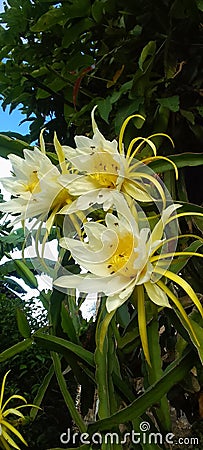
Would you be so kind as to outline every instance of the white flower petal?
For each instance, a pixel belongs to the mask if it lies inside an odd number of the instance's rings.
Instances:
[[[57,286],[65,290],[72,288],[76,288],[81,292],[87,293],[91,293],[104,292],[105,287],[107,282],[107,278],[105,277],[96,277],[91,274],[87,274],[89,275],[68,275],[62,276],[55,280],[54,282],[54,286]]]
[[[106,301],[106,306],[108,313],[109,313],[114,310],[121,306],[124,302],[125,303],[132,293],[135,285],[135,282],[131,282],[130,285],[119,294],[111,295],[109,295]]]
[[[79,197],[86,193],[88,193],[91,191],[98,189],[99,185],[97,182],[86,175],[81,175],[71,181],[71,184],[68,184],[68,188],[71,195]],[[67,185],[67,181],[66,176],[64,176],[60,178],[61,185],[62,184],[65,188]]]
[[[95,244],[99,242],[95,240],[90,243],[91,244],[81,242],[70,238],[62,238],[61,245],[69,249],[73,257],[83,265],[81,266],[88,268],[88,263],[102,264],[106,261],[112,256],[116,249],[118,244],[118,237],[114,231],[105,229],[101,235],[100,248],[98,248]]]

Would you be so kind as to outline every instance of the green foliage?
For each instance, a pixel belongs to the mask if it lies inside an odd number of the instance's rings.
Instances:
[[[130,114],[142,114],[147,120],[133,120],[127,127],[125,138],[127,143],[142,132],[143,137],[160,132],[168,133],[175,141],[175,151],[171,147],[171,143],[160,136],[154,138],[160,155],[166,156],[180,168],[180,184],[176,184],[173,165],[163,160],[149,162],[150,167],[161,176],[175,199],[179,199],[183,205],[179,212],[188,212],[188,220],[180,220],[180,227],[185,236],[178,245],[180,250],[201,252],[202,241],[198,238],[202,224],[199,219],[191,219],[190,212],[202,213],[202,207],[191,202],[202,203],[199,196],[193,197],[196,185],[191,189],[191,177],[185,181],[185,167],[196,169],[203,165],[201,145],[203,135],[202,118],[203,112],[201,103],[202,61],[199,49],[201,42],[202,2],[183,0],[148,1],[136,0],[87,0],[53,1],[9,0],[1,17],[0,40],[0,87],[4,109],[10,105],[10,112],[20,105],[30,124],[30,135],[25,137],[12,133],[0,135],[0,153],[4,158],[11,152],[21,157],[24,148],[38,138],[40,129],[46,124],[45,138],[50,143],[55,130],[62,144],[73,144],[73,134],[87,134],[90,129],[90,111],[94,105],[98,105],[97,121],[102,131],[109,124],[108,138],[112,139],[117,135],[124,120]],[[118,309],[115,315],[107,316],[103,300],[94,321],[83,319],[79,308],[85,297],[81,292],[78,301],[75,295],[66,295],[57,291],[39,293],[38,300],[42,302],[46,311],[36,317],[38,307],[31,300],[28,306],[23,300],[12,296],[10,289],[23,291],[14,280],[8,279],[11,275],[24,280],[29,287],[37,288],[38,283],[30,260],[15,259],[11,256],[13,249],[21,249],[24,241],[23,230],[5,230],[5,222],[0,228],[1,259],[6,253],[8,260],[1,266],[2,292],[0,299],[1,349],[0,358],[2,375],[8,366],[12,369],[13,377],[9,394],[19,392],[21,383],[32,401],[45,408],[43,413],[32,410],[30,417],[36,421],[36,430],[29,424],[26,432],[30,435],[29,448],[41,450],[54,445],[60,445],[59,437],[73,418],[80,431],[94,432],[119,429],[120,423],[124,423],[128,431],[138,426],[141,420],[155,421],[154,429],[165,432],[170,429],[169,407],[174,386],[179,389],[185,378],[192,379],[192,368],[196,367],[196,380],[201,391],[202,387],[202,320],[181,289],[174,284],[173,288],[182,303],[189,311],[193,328],[199,340],[199,346],[177,310],[155,313],[146,300],[146,316],[152,366],[147,368],[142,355],[137,313],[129,302]],[[180,274],[200,293],[203,287],[199,275],[202,270],[202,262],[195,258],[179,256],[171,265],[171,271]],[[86,428],[85,417],[94,406],[94,395],[99,396],[98,420],[91,424]],[[72,273],[78,273],[79,267],[70,260],[68,253],[62,262]],[[78,409],[75,400],[78,384],[81,388]],[[142,395],[135,385],[135,379],[141,380]],[[51,147],[48,157],[56,164],[56,159]],[[196,233],[196,241],[191,242],[188,231]],[[142,155],[149,155],[147,145],[142,151]],[[193,394],[184,387],[187,397]],[[50,239],[57,235],[54,228]],[[67,418],[67,406],[71,414]]]
[[[1,15],[1,21],[7,26],[0,29],[1,56],[0,79],[0,88],[3,99],[3,108],[10,104],[10,111],[22,103],[22,111],[31,123],[31,140],[38,138],[38,130],[46,121],[47,131],[52,134],[55,128],[61,141],[67,143],[71,136],[67,126],[74,122],[80,134],[87,132],[87,123],[89,129],[89,114],[92,104],[98,104],[102,119],[111,123],[112,136],[118,133],[121,123],[128,114],[137,112],[146,116],[145,132],[165,131],[173,137],[177,148],[187,151],[192,149],[198,151],[203,132],[201,122],[201,82],[202,60],[200,55],[202,8],[200,1],[192,2],[177,0],[154,3],[152,0],[145,2],[128,0],[101,1],[79,0],[72,2],[42,1],[36,4],[28,0],[21,2],[10,2]],[[187,141],[182,149],[182,137],[187,133]],[[132,125],[129,133],[136,135],[136,128]],[[167,144],[161,150],[168,154]],[[77,112],[74,106],[77,101]]]
[[[101,420],[94,424],[90,425],[89,430],[90,433],[97,431],[109,430],[110,427],[136,418],[143,414],[155,401],[159,401],[163,396],[166,392],[166,384],[169,389],[171,387],[179,381],[186,375],[193,365],[194,361],[194,354],[190,353],[190,357],[188,359],[188,352],[174,363],[170,365],[159,381],[158,381],[152,386],[138,399],[131,403],[129,407],[124,408],[123,411],[119,411],[110,418],[105,419]]]

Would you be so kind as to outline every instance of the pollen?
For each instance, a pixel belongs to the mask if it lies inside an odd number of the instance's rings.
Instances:
[[[91,174],[90,177],[96,181],[101,186],[110,189],[115,189],[116,187],[117,177],[116,175],[112,175],[107,173],[106,174],[102,173],[94,173],[96,174]]]

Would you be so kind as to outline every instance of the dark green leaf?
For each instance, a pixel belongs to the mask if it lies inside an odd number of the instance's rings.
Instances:
[[[180,207],[177,213],[179,213],[186,212],[191,213],[191,218],[192,216],[192,212],[197,213],[202,215],[203,213],[203,207],[201,206],[200,206],[190,203],[181,202],[182,205],[181,209]]]
[[[7,360],[21,352],[25,351],[26,350],[30,347],[32,346],[32,339],[30,338],[28,338],[18,343],[7,349],[1,353],[0,354],[0,362],[6,361]]]
[[[193,126],[195,123],[195,117],[193,113],[191,111],[180,109],[180,111],[181,115],[187,119],[189,123],[190,122]]]
[[[21,334],[23,338],[30,338],[31,336],[31,331],[29,323],[26,317],[24,312],[19,308],[17,308],[16,312],[17,318],[17,322],[19,331]]]
[[[25,259],[26,263],[19,259],[15,260],[14,259],[8,261],[1,266],[1,271],[2,275],[8,275],[12,273],[13,275],[23,279],[27,285],[34,289],[38,287],[38,282],[32,271],[28,268],[31,267],[32,269],[32,264],[31,264],[29,259],[28,261],[28,265],[26,260]]]
[[[40,17],[36,23],[36,24],[29,29],[33,32],[41,32],[47,30],[48,30],[57,24],[61,24],[63,25],[66,21],[67,19],[65,14],[63,10],[63,8],[53,8],[55,9],[51,9]]]
[[[57,353],[52,352],[52,356],[54,367],[54,368],[59,386],[65,402],[76,425],[79,428],[80,432],[86,432],[86,427],[84,422],[78,411],[72,398],[67,388],[66,382],[61,370],[61,366],[60,359]]]
[[[196,3],[199,10],[203,12],[203,0],[196,0]]]
[[[172,386],[179,382],[187,376],[189,370],[193,367],[196,355],[195,353],[188,349],[182,357],[177,359],[171,364],[167,368],[160,379],[149,388],[139,398],[134,401],[128,406],[116,413],[106,419],[100,420],[95,423],[90,425],[87,431],[92,435],[94,432],[106,430],[111,430],[115,426],[121,423],[129,422],[129,421],[141,416],[150,407],[156,403],[170,390]]]
[[[90,9],[91,7],[90,0],[74,0],[70,6],[70,4],[66,5],[64,5],[64,10],[66,14],[66,16],[69,20],[72,18],[82,17],[86,17],[90,16]]]
[[[85,349],[81,346],[58,337],[54,336],[47,335],[39,332],[37,332],[33,337],[36,342],[44,347],[54,351],[56,351],[63,354],[68,350],[72,352],[80,358],[87,363],[92,366],[94,366],[94,358],[93,354]]]
[[[191,256],[180,256],[180,257],[173,259],[173,260],[170,266],[170,271],[174,272],[175,273],[179,273],[187,263]],[[203,244],[203,242],[196,240],[190,245],[186,248],[184,248],[184,251],[187,252],[197,252],[197,251]]]
[[[149,41],[148,43],[143,49],[141,53],[141,55],[139,59],[139,67],[143,73],[144,72],[148,69],[148,68],[152,61],[155,54],[156,48],[156,42],[154,41]]]
[[[61,323],[63,331],[66,333],[71,342],[78,343],[78,340],[75,328],[74,327],[73,321],[70,314],[69,310],[65,303],[63,301],[61,308]]]
[[[95,0],[92,6],[92,15],[96,23],[97,21],[97,23],[101,22],[103,16],[104,8],[104,3],[106,2],[99,0]]]
[[[157,98],[158,103],[162,106],[166,107],[167,108],[173,112],[175,112],[179,111],[179,96],[177,95],[173,95],[175,96],[161,98]]]
[[[38,288],[38,282],[34,274],[33,273],[22,260],[18,259],[14,259],[13,261],[17,274],[24,280],[27,285],[34,289],[34,288]]]
[[[5,158],[11,153],[13,153],[21,157],[23,156],[23,150],[26,149],[31,149],[34,148],[30,146],[27,143],[20,140],[10,138],[10,137],[5,136],[2,134],[0,134],[0,156]]]
[[[33,404],[38,406],[40,407],[45,395],[50,382],[53,376],[54,372],[54,367],[55,366],[51,365],[48,372],[45,376],[41,384],[37,393],[37,394],[34,399]],[[30,417],[33,421],[35,419],[39,410],[38,409],[33,407],[30,412]]]
[[[178,168],[180,168],[188,166],[198,166],[203,165],[203,153],[183,153],[181,154],[173,155],[169,155],[168,158],[175,163]],[[170,170],[174,170],[173,165],[166,161],[156,160],[158,161],[153,161],[150,163],[150,167],[157,173],[161,173]]]
[[[199,106],[198,108],[197,106],[197,109],[200,115],[203,117],[203,106]],[[202,1],[202,6],[203,4],[203,0]]]
[[[64,48],[68,48],[82,33],[90,29],[94,24],[93,20],[89,18],[84,18],[86,19],[83,19],[78,22],[65,31],[62,44]]]
[[[109,115],[112,109],[112,100],[109,95],[106,99],[101,100],[97,102],[98,106],[98,108],[100,115],[105,121],[107,123],[109,123],[108,119],[109,117]]]
[[[190,0],[175,0],[172,4],[170,12],[171,16],[175,18],[176,19],[182,19],[189,18],[194,14],[196,14],[196,7],[195,2],[191,2]]]

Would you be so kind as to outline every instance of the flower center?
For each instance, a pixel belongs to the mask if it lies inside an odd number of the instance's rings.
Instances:
[[[96,174],[91,174],[90,177],[99,183],[100,186],[105,187],[110,189],[114,189],[116,187],[117,175],[113,175],[106,173],[108,174],[102,173],[94,173]]]
[[[61,209],[62,207],[67,205],[68,204],[72,203],[72,198],[69,193],[67,189],[64,188],[60,190],[60,191],[55,198],[51,206],[51,210],[57,208],[57,210]]]
[[[132,257],[135,258],[134,248],[135,244],[135,238],[132,234],[128,233],[126,233],[126,234],[119,237],[119,240],[117,248],[115,252],[112,257],[108,259],[107,264],[107,268],[109,269],[110,273],[111,274],[112,274],[124,268],[124,273],[129,276],[131,275],[131,270],[133,271],[133,265]]]
[[[30,191],[32,193],[37,193],[41,192],[41,190],[39,180],[37,173],[37,170],[34,170],[29,177],[29,180],[27,185],[25,185],[25,189],[26,191]]]
[[[102,151],[103,152],[95,153],[93,152],[91,156],[92,158],[92,163],[90,177],[94,180],[101,186],[107,188],[112,189],[116,188],[116,186],[118,175],[119,166],[118,164],[108,152]]]

